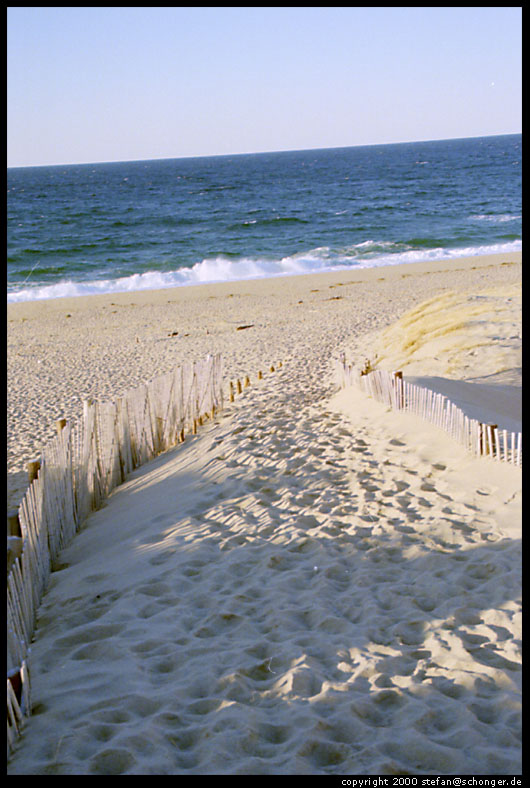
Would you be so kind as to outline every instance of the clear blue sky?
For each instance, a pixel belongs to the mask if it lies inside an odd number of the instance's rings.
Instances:
[[[522,7],[7,7],[8,166],[130,160],[320,148],[522,132]]]

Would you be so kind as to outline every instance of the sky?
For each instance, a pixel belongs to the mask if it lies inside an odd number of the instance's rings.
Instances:
[[[7,19],[7,167],[169,158],[322,148],[519,133],[522,126],[522,7],[8,7]]]

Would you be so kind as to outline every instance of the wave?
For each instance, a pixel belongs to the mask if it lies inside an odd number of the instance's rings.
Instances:
[[[294,225],[301,224],[305,225],[310,224],[309,220],[299,218],[292,216],[277,216],[272,218],[250,219],[240,221],[228,225],[228,229],[232,231],[237,231],[243,228],[245,230],[251,227],[257,229],[253,226],[257,225],[258,229],[265,228],[273,228],[278,225],[282,226],[287,225]]]
[[[452,249],[442,246],[430,249],[410,247],[406,244],[370,240],[340,249],[321,247],[277,259],[218,256],[205,259],[190,267],[185,267],[172,271],[148,271],[119,278],[81,281],[63,280],[54,284],[13,287],[7,297],[8,302],[16,302],[156,289],[162,289],[193,285],[264,278],[393,265],[520,251],[523,243],[519,240],[485,246],[456,248]]]
[[[502,223],[521,220],[522,216],[521,214],[512,214],[507,213],[503,214],[475,214],[468,217],[473,220],[480,221],[486,221],[494,223]]]
[[[311,222],[309,220],[300,218],[295,216],[278,216],[267,219],[263,219],[258,223],[265,225],[288,224],[292,223],[295,224],[308,224]]]

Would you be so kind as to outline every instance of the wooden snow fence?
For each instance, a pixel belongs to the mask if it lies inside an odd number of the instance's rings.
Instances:
[[[469,451],[479,456],[486,456],[518,466],[522,466],[522,433],[499,429],[497,424],[485,424],[469,417],[455,404],[445,396],[423,387],[404,381],[401,372],[391,372],[379,369],[363,372],[348,364],[344,356],[336,363],[341,387],[354,386],[360,388],[369,396],[395,410],[403,410],[418,416],[445,431]]]
[[[127,393],[115,402],[84,402],[83,417],[76,423],[61,420],[57,425],[57,436],[44,448],[40,460],[34,463],[29,487],[18,511],[8,515],[7,639],[7,745],[9,757],[21,732],[24,717],[30,716],[30,648],[38,609],[52,572],[60,568],[59,553],[72,539],[90,513],[100,507],[104,499],[136,468],[178,443],[223,407],[222,360],[219,354],[194,363],[184,363],[171,372]]]

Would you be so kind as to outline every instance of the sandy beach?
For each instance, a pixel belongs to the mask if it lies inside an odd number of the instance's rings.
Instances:
[[[8,774],[298,774],[384,775],[517,774],[521,772],[521,469],[471,456],[441,431],[404,413],[393,413],[352,389],[338,390],[332,361],[343,351],[354,361],[366,358],[443,391],[476,416],[517,427],[521,417],[521,253],[381,268],[8,305],[8,507],[16,506],[26,487],[25,463],[37,456],[61,416],[78,417],[84,398],[110,399],[184,361],[220,351],[228,380],[250,376],[251,385],[191,439],[136,471],[90,519],[63,554],[42,605],[32,655],[33,715],[8,766]]]

